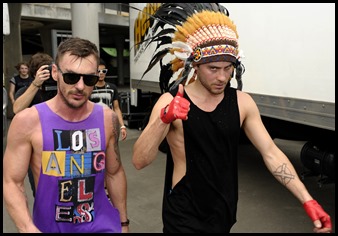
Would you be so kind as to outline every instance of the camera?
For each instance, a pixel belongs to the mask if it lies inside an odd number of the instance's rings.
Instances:
[[[52,72],[52,64],[50,64],[47,69],[48,69],[51,75]]]
[[[42,94],[42,98],[44,101],[48,100],[56,95],[57,91],[57,83],[52,77],[52,64],[50,64],[47,69],[48,69],[50,73],[50,77],[43,83],[41,90]]]
[[[48,69],[50,73],[50,77],[44,82],[42,86],[42,90],[47,92],[48,91],[56,91],[57,89],[57,83],[52,77],[52,64],[50,64],[47,69]]]

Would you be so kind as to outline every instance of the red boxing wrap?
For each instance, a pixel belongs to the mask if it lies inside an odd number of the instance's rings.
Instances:
[[[177,119],[187,120],[188,116],[187,115],[190,107],[190,103],[187,99],[183,98],[183,93],[182,95],[179,91],[177,93],[173,100],[168,105],[161,109],[160,117],[163,122],[167,124],[168,124]]]
[[[319,220],[320,220],[322,224],[322,228],[332,228],[332,225],[330,217],[323,209],[318,203],[316,200],[309,200],[303,204],[303,206],[307,214],[308,214],[312,221]]]

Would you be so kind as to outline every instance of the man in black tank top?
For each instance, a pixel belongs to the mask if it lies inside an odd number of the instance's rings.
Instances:
[[[332,225],[329,216],[313,198],[302,183],[290,161],[273,142],[261,120],[258,108],[251,96],[241,91],[241,77],[244,71],[244,67],[241,62],[242,55],[238,47],[238,36],[236,27],[228,16],[228,11],[221,5],[214,3],[195,3],[191,4],[169,3],[160,6],[153,16],[160,21],[154,21],[152,27],[157,28],[167,24],[173,26],[176,31],[155,35],[150,41],[159,41],[163,44],[170,44],[168,48],[157,48],[145,73],[153,67],[156,61],[161,61],[160,88],[163,93],[154,106],[148,123],[133,147],[133,163],[136,169],[141,169],[152,163],[157,156],[159,145],[166,139],[168,147],[162,211],[163,233],[228,233],[236,222],[238,195],[238,177],[237,158],[240,132],[241,127],[253,144],[261,154],[268,169],[276,179],[288,189],[303,205],[306,212],[314,224],[314,232],[332,232]],[[167,64],[162,64],[162,59],[169,50],[176,58]],[[281,167],[290,174],[287,179],[279,177],[277,171]],[[231,87],[230,83],[235,74],[238,88]],[[175,11],[175,17],[167,14]],[[182,69],[177,77],[175,72]],[[169,43],[168,36],[173,38]],[[174,77],[174,82],[168,83]]]

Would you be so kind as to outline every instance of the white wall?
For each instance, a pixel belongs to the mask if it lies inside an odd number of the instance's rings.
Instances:
[[[260,3],[221,3],[230,11],[230,17],[237,26],[239,37],[239,46],[244,52],[245,57],[243,61],[246,71],[243,77],[243,91],[255,93],[313,100],[335,102],[335,3],[270,3],[266,4]]]

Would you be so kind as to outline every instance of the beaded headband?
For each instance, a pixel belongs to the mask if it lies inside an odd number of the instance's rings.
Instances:
[[[235,62],[235,59],[238,53],[238,49],[230,45],[212,45],[214,46],[210,46],[201,48],[200,47],[196,47],[193,53],[193,57],[194,57],[193,61],[197,63],[200,62],[201,62],[202,59],[207,59],[210,57],[226,55],[230,56],[230,58],[233,57],[233,60],[229,59],[231,62]]]

